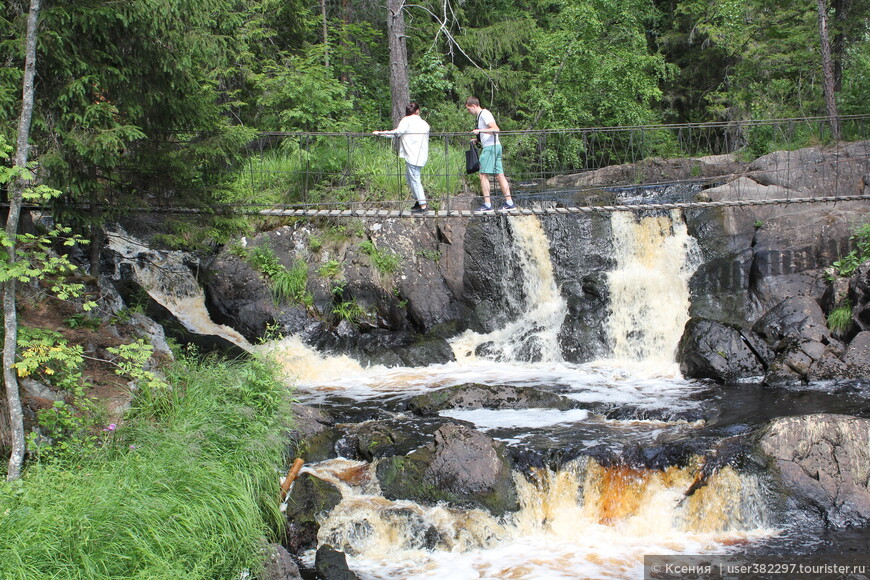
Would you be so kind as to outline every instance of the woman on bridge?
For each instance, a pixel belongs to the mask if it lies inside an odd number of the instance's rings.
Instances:
[[[417,202],[411,209],[412,213],[425,213],[428,208],[421,180],[421,171],[428,158],[430,125],[420,117],[420,107],[417,103],[412,101],[406,107],[406,116],[402,118],[397,127],[391,131],[373,131],[373,134],[393,138],[398,137],[400,141],[399,156],[406,160],[406,180]]]

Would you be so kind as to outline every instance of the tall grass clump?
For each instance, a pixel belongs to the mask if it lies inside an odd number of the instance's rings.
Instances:
[[[276,305],[283,301],[296,302],[307,306],[311,305],[313,299],[306,289],[307,284],[308,272],[306,264],[300,260],[296,261],[292,268],[288,269],[281,264],[271,247],[264,244],[253,248],[246,257],[247,261],[267,278],[273,299]]]
[[[383,274],[391,274],[396,272],[399,268],[401,264],[401,257],[397,254],[389,250],[382,250],[376,247],[371,240],[365,240],[360,244],[360,248],[363,253],[369,256],[372,263],[379,272]]]
[[[239,578],[246,572],[257,574],[263,561],[263,548],[280,529],[278,472],[286,465],[282,436],[289,421],[289,392],[277,377],[271,363],[257,359],[231,362],[183,357],[165,369],[173,404],[159,406],[157,414],[133,405],[137,412],[114,428],[101,453],[72,466],[43,463],[30,466],[19,481],[0,483],[0,575],[5,579],[63,578],[88,580],[126,578],[154,579],[177,578],[194,579]]]
[[[827,324],[829,329],[835,334],[842,335],[849,331],[852,325],[852,306],[850,301],[847,299],[836,308],[831,311],[827,317]]]

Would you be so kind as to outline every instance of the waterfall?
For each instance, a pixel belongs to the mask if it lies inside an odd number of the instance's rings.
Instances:
[[[204,335],[215,335],[223,337],[249,352],[253,346],[239,333],[230,327],[214,323],[211,319],[206,307],[204,294],[198,282],[184,262],[182,252],[161,252],[153,250],[120,229],[107,232],[107,245],[119,256],[122,261],[131,267],[134,281],[146,291],[150,297],[169,311],[191,332]]]
[[[468,331],[451,341],[457,360],[466,361],[473,360],[479,345],[487,344],[487,353],[498,360],[511,361],[558,361],[562,360],[558,334],[567,311],[565,302],[556,283],[550,255],[549,241],[538,218],[534,215],[507,219],[514,243],[511,249],[511,260],[518,265],[522,278],[522,292],[507,291],[515,286],[516,281],[509,278],[512,269],[505,269],[501,286],[506,289],[506,296],[515,303],[516,309],[522,311],[522,315],[502,328],[485,335]]]
[[[614,358],[621,361],[671,363],[685,324],[688,320],[689,300],[688,280],[700,264],[700,252],[694,239],[689,235],[679,212],[675,211],[668,216],[649,216],[638,219],[630,212],[613,212],[611,220],[616,268],[608,274],[611,299],[608,323]]]
[[[317,543],[332,545],[349,556],[354,570],[373,578],[462,577],[512,578],[521,577],[572,578],[633,578],[642,564],[642,553],[707,552],[724,551],[726,545],[771,533],[760,481],[755,476],[739,474],[727,466],[713,475],[705,486],[689,496],[684,495],[693,482],[693,468],[670,467],[665,471],[602,466],[590,459],[575,460],[557,471],[538,469],[529,479],[515,474],[521,510],[500,520],[481,510],[452,508],[443,505],[423,506],[404,500],[391,501],[381,496],[372,465],[337,458],[303,470],[337,486],[344,498],[321,523]]]

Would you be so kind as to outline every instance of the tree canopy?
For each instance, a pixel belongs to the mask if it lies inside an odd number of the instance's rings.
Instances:
[[[317,6],[295,0],[128,0],[50,0],[43,8],[39,32],[39,65],[32,137],[40,178],[64,192],[60,203],[70,199],[100,203],[112,208],[184,200],[191,203],[218,199],[226,169],[239,159],[240,146],[261,131],[367,131],[390,123],[390,70],[386,2],[322,0]],[[461,103],[472,94],[497,113],[502,129],[539,129],[825,115],[816,4],[786,0],[625,0],[493,0],[484,3],[429,0],[403,6],[411,98],[421,103],[433,130],[465,131],[470,123]],[[869,6],[865,3],[833,0],[827,5],[838,100],[843,113],[865,112],[870,79]],[[0,45],[6,60],[0,71],[0,131],[10,141],[20,105],[26,3],[9,1],[0,15]]]

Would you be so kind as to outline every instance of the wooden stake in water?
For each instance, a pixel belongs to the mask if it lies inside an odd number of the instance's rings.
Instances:
[[[281,486],[281,494],[280,498],[282,502],[285,500],[288,490],[295,479],[304,463],[303,459],[299,458],[296,458]]]

